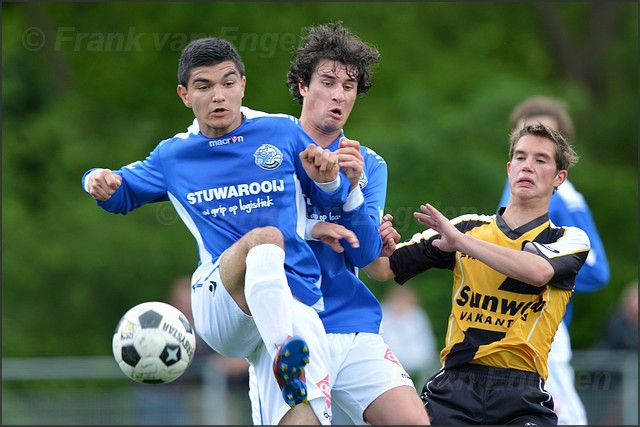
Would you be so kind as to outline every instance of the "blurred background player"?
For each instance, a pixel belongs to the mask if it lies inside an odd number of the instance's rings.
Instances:
[[[591,247],[588,258],[576,277],[575,292],[581,293],[597,291],[608,285],[610,277],[609,265],[602,241],[588,205],[582,194],[578,192],[568,178],[557,190],[550,199],[549,215],[552,222],[559,226],[574,226],[582,229],[589,236]],[[555,410],[558,415],[558,425],[586,425],[587,421],[585,408],[576,391],[574,381],[575,374],[571,365],[572,351],[569,332],[573,311],[573,296],[556,334],[549,357],[549,376],[545,388],[554,396]],[[526,125],[539,122],[555,129],[564,135],[571,144],[574,139],[574,124],[564,101],[542,96],[536,96],[524,100],[514,108],[509,118],[509,124],[512,131],[520,129]],[[506,206],[509,199],[509,187],[506,183],[499,206]]]
[[[609,314],[608,319],[594,348],[606,350],[607,354],[612,354],[621,365],[635,366],[637,362],[638,342],[638,284],[637,279],[625,285],[614,311]],[[637,391],[637,369],[634,376],[633,371],[625,377],[621,371],[616,371],[607,377],[607,393],[599,393],[595,390],[598,405],[601,409],[602,417],[596,422],[601,425],[620,425],[629,424],[625,418],[623,401],[627,400],[628,388],[634,387]],[[602,360],[598,372],[606,372],[612,362],[611,359]]]
[[[596,345],[599,348],[615,350],[638,350],[638,282],[636,280],[627,284],[620,296],[618,304],[615,311],[611,313],[603,331]]]
[[[439,369],[439,349],[433,329],[427,312],[420,303],[419,298],[414,288],[407,286],[391,286],[382,301],[383,323],[383,334],[384,339],[403,366],[410,374],[416,384],[424,384],[427,378]]]

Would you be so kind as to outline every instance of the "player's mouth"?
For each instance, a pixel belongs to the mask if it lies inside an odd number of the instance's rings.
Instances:
[[[337,120],[338,120],[342,119],[343,113],[341,108],[337,107],[329,110],[329,113],[331,117]]]
[[[225,108],[220,107],[213,109],[210,113],[211,116],[218,117],[224,115],[228,110]]]
[[[517,183],[519,186],[528,187],[533,187],[534,185],[534,181],[528,178],[523,178],[519,180],[518,179]]]

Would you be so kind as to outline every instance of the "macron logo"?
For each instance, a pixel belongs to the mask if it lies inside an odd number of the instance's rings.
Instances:
[[[232,136],[233,137],[211,140],[209,141],[209,145],[210,147],[221,146],[230,144],[234,144],[239,142],[243,142],[243,136],[234,136],[236,135]]]

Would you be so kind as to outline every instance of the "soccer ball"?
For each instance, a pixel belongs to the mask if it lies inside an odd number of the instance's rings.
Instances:
[[[137,382],[149,384],[159,384],[171,382],[183,374],[193,359],[195,353],[196,339],[193,329],[184,314],[171,305],[161,302],[152,301],[138,304],[125,313],[117,325],[112,341],[112,348],[114,356],[121,370],[130,378]]]

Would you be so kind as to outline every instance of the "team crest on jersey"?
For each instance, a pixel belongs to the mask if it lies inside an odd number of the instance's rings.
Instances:
[[[282,164],[283,160],[283,155],[278,148],[272,145],[268,144],[263,144],[254,152],[255,164],[262,168],[266,170],[273,170],[277,168]]]

